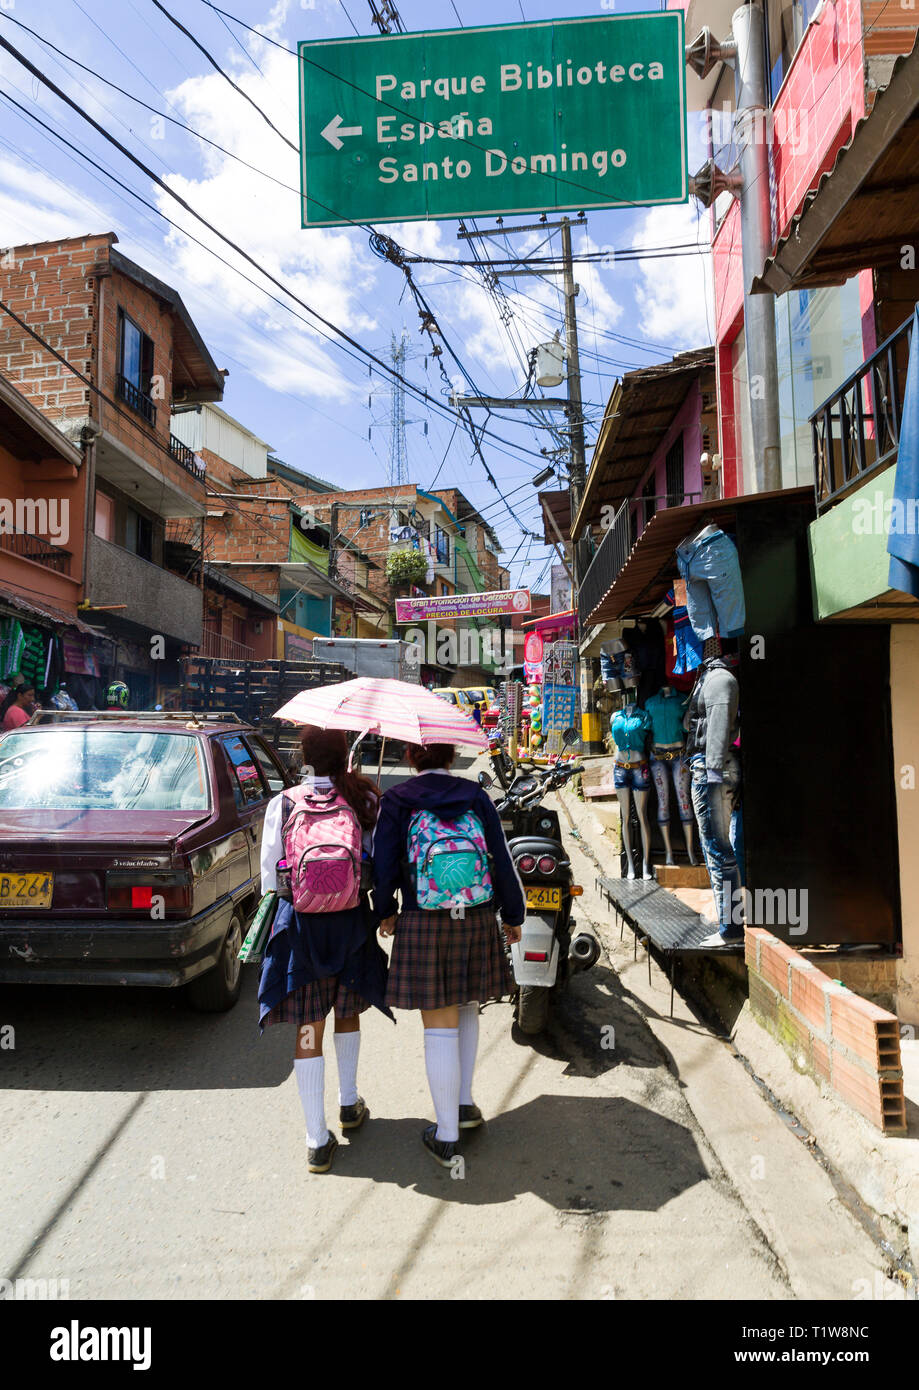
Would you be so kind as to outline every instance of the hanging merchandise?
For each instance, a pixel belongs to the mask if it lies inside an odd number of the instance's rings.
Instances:
[[[703,643],[692,628],[686,604],[687,585],[685,581],[677,579],[666,595],[666,601],[673,606],[672,620],[675,651],[672,675],[688,675],[696,670],[703,660]]]
[[[544,643],[541,634],[535,631],[527,634],[524,644],[524,658],[525,676],[528,683],[542,683],[544,671]]]
[[[716,525],[710,524],[683,540],[675,552],[680,575],[686,582],[686,599],[689,621],[698,638],[705,640],[719,633],[723,639],[742,635],[745,623],[745,601],[738,554],[734,542]]]
[[[562,750],[562,733],[569,727],[578,727],[580,722],[580,704],[578,687],[575,680],[578,668],[578,650],[576,642],[553,642],[545,649],[544,668],[542,735],[545,743],[545,750],[550,756],[559,754]]]
[[[6,680],[19,671],[25,646],[25,639],[21,625],[18,620],[12,617],[0,619],[0,680]]]
[[[45,646],[42,629],[35,627],[23,627],[25,645],[20,664],[20,669],[27,685],[33,688],[37,691],[44,688],[45,657]]]

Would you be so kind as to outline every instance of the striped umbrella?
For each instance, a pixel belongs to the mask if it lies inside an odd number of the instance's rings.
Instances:
[[[321,686],[301,692],[279,709],[273,716],[300,725],[312,724],[322,728],[360,732],[415,745],[436,743],[467,744],[482,749],[487,748],[487,739],[473,719],[457,706],[448,703],[423,687],[393,679],[361,677],[337,684]]]

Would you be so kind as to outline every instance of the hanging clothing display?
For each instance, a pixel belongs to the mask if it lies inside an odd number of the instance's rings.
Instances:
[[[0,680],[6,681],[20,670],[22,657],[25,647],[25,639],[21,625],[18,620],[12,617],[0,619]]]
[[[676,555],[679,573],[686,582],[688,617],[693,630],[703,641],[719,633],[723,639],[742,635],[745,623],[745,600],[736,545],[716,525],[708,525],[696,534],[686,538],[677,548]]]

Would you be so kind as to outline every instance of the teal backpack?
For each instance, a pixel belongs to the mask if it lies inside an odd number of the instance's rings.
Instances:
[[[431,811],[419,810],[411,817],[408,835],[408,861],[415,874],[415,891],[419,909],[441,911],[482,905],[494,897],[489,865],[489,857],[482,824],[474,814],[467,812],[454,821],[444,821]]]

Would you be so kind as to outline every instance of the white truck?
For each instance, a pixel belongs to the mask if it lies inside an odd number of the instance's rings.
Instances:
[[[420,685],[421,677],[419,651],[413,644],[399,639],[383,639],[327,638],[315,637],[312,643],[314,660],[338,662],[357,677],[385,677]]]
[[[316,638],[312,642],[314,659],[318,661],[339,663],[356,677],[385,677],[415,684],[421,684],[420,650],[413,644],[399,639]],[[362,741],[362,761],[371,764],[379,764],[380,748],[379,738],[369,736]],[[386,740],[384,755],[388,760],[399,761],[404,754],[404,745],[392,740]]]

